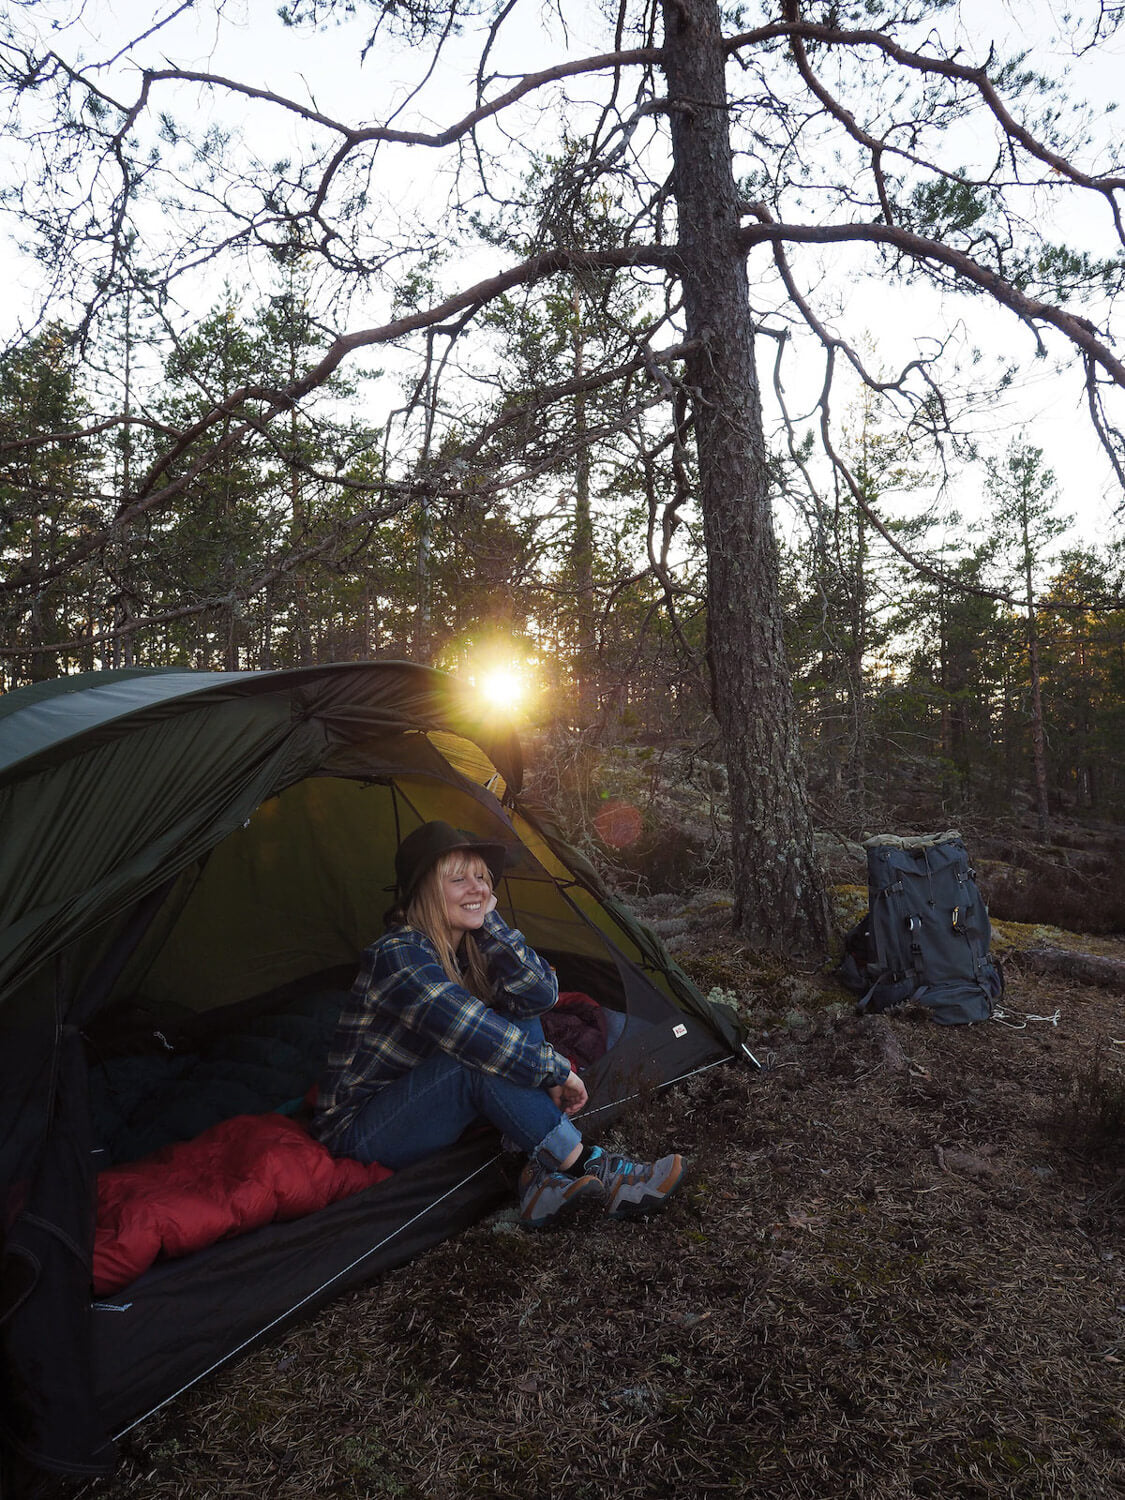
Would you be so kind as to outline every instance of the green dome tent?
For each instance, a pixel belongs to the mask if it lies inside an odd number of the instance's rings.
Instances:
[[[193,1381],[315,1307],[475,1221],[510,1192],[493,1133],[470,1135],[451,1150],[297,1221],[269,1224],[181,1259],[162,1260],[111,1297],[90,1293],[96,1176],[106,1157],[106,1106],[120,1104],[120,1080],[161,1054],[177,1087],[147,1098],[148,1127],[184,1137],[164,1098],[194,1106],[182,1056],[225,1037],[296,1023],[306,998],[349,983],[361,950],[380,930],[398,840],[433,817],[508,843],[516,853],[499,894],[501,912],[557,967],[561,987],[591,993],[616,1020],[615,1043],[587,1074],[594,1131],[641,1088],[659,1085],[736,1053],[739,1039],[727,1015],[712,1008],[546,818],[522,801],[519,742],[454,678],[410,664],[378,661],[277,672],[215,673],[170,669],[89,673],[45,682],[0,697],[0,1182],[4,1215],[0,1279],[0,1442],[22,1462],[76,1475],[110,1468],[116,1437]],[[127,1131],[116,1139],[127,1160],[141,1138]]]

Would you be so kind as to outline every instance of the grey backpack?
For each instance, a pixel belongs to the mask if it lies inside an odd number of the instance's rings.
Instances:
[[[989,953],[992,927],[960,834],[953,832],[911,839],[882,835],[866,840],[870,911],[845,937],[845,956],[837,972],[842,983],[859,996],[857,1011],[879,1012],[910,1000],[925,1006],[942,1024],[965,1024],[989,1019],[1004,985],[1002,972]]]

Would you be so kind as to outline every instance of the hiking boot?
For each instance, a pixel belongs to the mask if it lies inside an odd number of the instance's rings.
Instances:
[[[601,1202],[605,1193],[599,1176],[590,1173],[577,1178],[564,1171],[549,1171],[532,1158],[524,1167],[519,1177],[519,1192],[520,1196],[519,1223],[522,1228],[532,1230],[558,1226],[573,1216],[579,1208],[594,1201]]]
[[[606,1195],[608,1216],[617,1219],[631,1218],[654,1213],[662,1209],[681,1183],[685,1164],[680,1154],[669,1154],[652,1163],[640,1163],[619,1155],[609,1155],[595,1146],[586,1161],[587,1170],[599,1179]]]

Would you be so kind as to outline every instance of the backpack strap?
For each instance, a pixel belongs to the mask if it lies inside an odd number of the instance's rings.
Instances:
[[[856,1004],[856,1015],[878,1014],[910,999],[918,987],[913,975],[882,974]]]

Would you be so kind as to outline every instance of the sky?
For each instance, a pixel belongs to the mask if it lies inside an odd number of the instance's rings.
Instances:
[[[224,8],[226,24],[217,30],[208,5],[186,7],[149,47],[155,66],[166,55],[178,64],[221,73],[309,99],[334,116],[362,119],[385,115],[388,98],[404,104],[403,122],[421,127],[447,124],[466,99],[468,62],[476,53],[468,39],[431,83],[421,103],[408,105],[407,79],[419,77],[422,57],[375,43],[359,73],[326,67],[306,34],[281,26],[271,5],[237,0]],[[1016,437],[1042,446],[1058,477],[1063,511],[1078,516],[1077,537],[1090,542],[1121,533],[1120,498],[1107,461],[1089,432],[1079,376],[1058,374],[1051,359],[1035,359],[1031,334],[1011,316],[975,297],[962,300],[951,310],[989,357],[1019,356],[1023,374],[1016,386],[988,404],[979,417],[983,444],[998,451]],[[936,329],[951,309],[927,291],[859,281],[848,276],[845,256],[832,262],[795,251],[794,262],[815,283],[823,270],[850,330],[863,329],[879,361],[889,370],[913,357],[918,329],[931,320]],[[45,0],[25,13],[54,42],[77,43],[89,58],[111,55],[114,36],[140,33],[175,4],[157,8],[137,0],[96,0],[80,6]],[[1038,65],[1061,69],[1068,59],[1044,42],[1056,18],[1049,0],[981,0],[968,7],[974,47],[985,33],[1004,44],[1026,36],[1035,40]],[[497,73],[524,71],[557,60],[559,42],[526,5],[515,13],[528,19],[507,30],[491,61]],[[385,152],[377,189],[399,208],[417,207],[435,192],[436,157],[419,172],[417,154]],[[1072,93],[1099,109],[1117,96],[1122,44],[1113,47],[1070,62]],[[252,109],[226,106],[214,123],[244,127],[250,144],[271,158],[288,150],[290,123]],[[1105,253],[1114,248],[1107,215],[1086,204],[1068,208],[1058,234]],[[789,367],[787,393],[795,410],[811,405],[820,381],[820,359],[812,349]],[[592,23],[582,35],[589,12],[567,7],[570,52],[601,49]],[[365,30],[355,21],[332,34],[331,55],[354,55]],[[31,288],[36,272],[8,251],[2,266],[8,283]],[[182,295],[202,313],[220,290],[215,279],[204,277],[193,292],[184,286]],[[104,70],[110,90],[129,94],[134,87],[127,60],[121,59]],[[378,299],[352,308],[349,326],[380,323],[388,309]],[[969,478],[959,498],[978,511],[987,505]],[[193,92],[191,106],[197,121],[215,107],[209,96]],[[504,262],[500,251],[478,256],[482,276]],[[390,390],[374,387],[368,400],[392,400]],[[1117,138],[1112,126],[1103,126],[1106,145]],[[50,24],[70,16],[61,31],[50,32]],[[24,298],[9,300],[9,320]]]
[[[885,375],[903,367],[917,352],[917,337],[929,317],[935,332],[950,321],[963,323],[967,339],[989,359],[1019,362],[1019,375],[1008,390],[994,389],[973,419],[982,450],[1000,455],[1012,441],[1040,446],[1059,483],[1061,513],[1075,515],[1075,528],[1060,544],[1100,542],[1125,534],[1122,493],[1111,465],[1090,426],[1081,371],[1074,367],[1063,338],[1049,330],[1043,334],[1048,357],[1039,357],[1033,333],[1010,313],[983,297],[938,297],[916,284],[877,283],[848,275],[845,267],[837,267],[838,296],[847,316],[839,324],[865,328]],[[1029,47],[1028,65],[1066,80],[1071,98],[1088,104],[1096,117],[1095,140],[1098,144],[1082,164],[1091,169],[1121,159],[1121,117],[1104,111],[1116,108],[1125,71],[1125,38],[1080,58],[1049,40],[1063,7],[1040,0],[980,0],[964,8],[972,24],[946,22],[970,50],[968,60],[978,61],[983,38],[994,39],[1001,53]],[[1029,200],[1028,211],[1058,243],[1075,244],[1099,256],[1122,254],[1107,205],[1090,193]],[[958,487],[955,508],[986,522],[991,504],[981,488],[982,476],[969,473]],[[950,141],[950,159],[972,160],[972,135]],[[810,362],[809,389],[819,384],[819,365]],[[1118,422],[1125,420],[1125,400],[1117,400]]]

